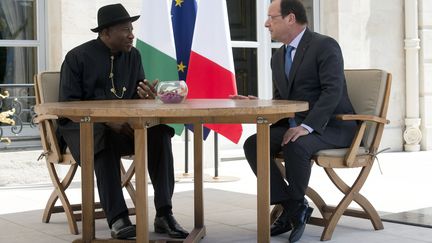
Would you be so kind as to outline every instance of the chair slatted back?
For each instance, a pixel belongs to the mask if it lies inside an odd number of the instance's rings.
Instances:
[[[42,104],[46,102],[56,102],[59,100],[59,96],[60,72],[43,72],[35,76],[35,84],[36,104]],[[41,139],[44,150],[47,154],[46,158],[49,162],[54,163],[72,163],[69,161],[63,161],[63,157],[61,152],[59,146],[56,135],[56,131],[57,125],[54,120],[48,120],[50,121],[45,121],[40,124],[41,134]]]
[[[58,102],[59,98],[60,73],[58,72],[43,72],[39,74],[38,83],[39,92],[40,96],[40,101],[41,103],[50,102]]]

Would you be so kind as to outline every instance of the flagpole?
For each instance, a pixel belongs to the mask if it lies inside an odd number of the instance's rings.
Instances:
[[[217,178],[219,173],[218,172],[219,161],[218,154],[218,135],[215,131],[214,136],[214,164],[215,168],[214,177]]]
[[[188,175],[188,162],[189,158],[188,154],[189,156],[188,150],[189,152],[189,141],[188,130],[189,129],[185,128],[185,172],[184,174]]]
[[[180,173],[176,174],[176,181],[181,181],[186,179],[188,180],[193,179],[194,176],[193,173],[189,173],[189,132],[187,128],[185,127],[184,131],[185,133],[184,139],[186,140],[184,141],[185,147],[185,151],[184,149],[185,154],[184,169],[184,173]]]
[[[212,177],[204,177],[204,181],[207,182],[230,182],[239,180],[240,178],[232,176],[219,176],[219,155],[218,150],[219,152],[218,145],[218,135],[215,131],[214,134],[214,176]]]

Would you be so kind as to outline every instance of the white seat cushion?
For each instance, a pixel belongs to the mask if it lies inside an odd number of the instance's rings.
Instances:
[[[347,154],[348,150],[348,148],[342,148],[340,149],[333,149],[321,150],[316,153],[317,156],[321,156],[338,157],[343,157]],[[357,153],[357,155],[363,155],[368,154],[368,151],[363,147],[359,147],[359,149]]]

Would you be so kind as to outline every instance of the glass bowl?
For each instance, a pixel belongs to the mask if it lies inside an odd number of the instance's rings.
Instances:
[[[167,104],[181,103],[185,100],[188,92],[188,88],[186,84],[187,83],[182,80],[178,80],[180,81],[160,81],[157,86],[156,91],[157,89],[157,100]]]

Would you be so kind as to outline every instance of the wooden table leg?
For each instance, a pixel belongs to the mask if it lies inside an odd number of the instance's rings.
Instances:
[[[204,215],[203,196],[203,151],[203,131],[202,124],[196,122],[194,125],[194,187],[194,228],[189,235],[184,241],[188,243],[195,242],[199,242],[201,238],[205,237]]]
[[[257,242],[264,243],[270,242],[270,174],[270,145],[269,124],[264,122],[265,123],[258,123],[257,126],[257,220],[258,224],[257,228]]]
[[[147,156],[148,152],[147,141],[147,130],[146,126],[141,128],[135,128],[134,132],[135,140],[135,161],[136,197],[136,227],[137,229],[136,242],[149,242],[148,221],[148,196],[147,185],[148,187],[147,178]]]
[[[80,123],[80,158],[82,170],[82,242],[91,242],[95,237],[94,205],[94,146],[93,127],[93,123],[88,119],[83,119],[84,121]]]
[[[203,147],[203,129],[201,124],[195,124],[194,127],[194,220],[194,224],[195,228],[200,228],[204,226],[203,198],[203,151],[202,153]]]

